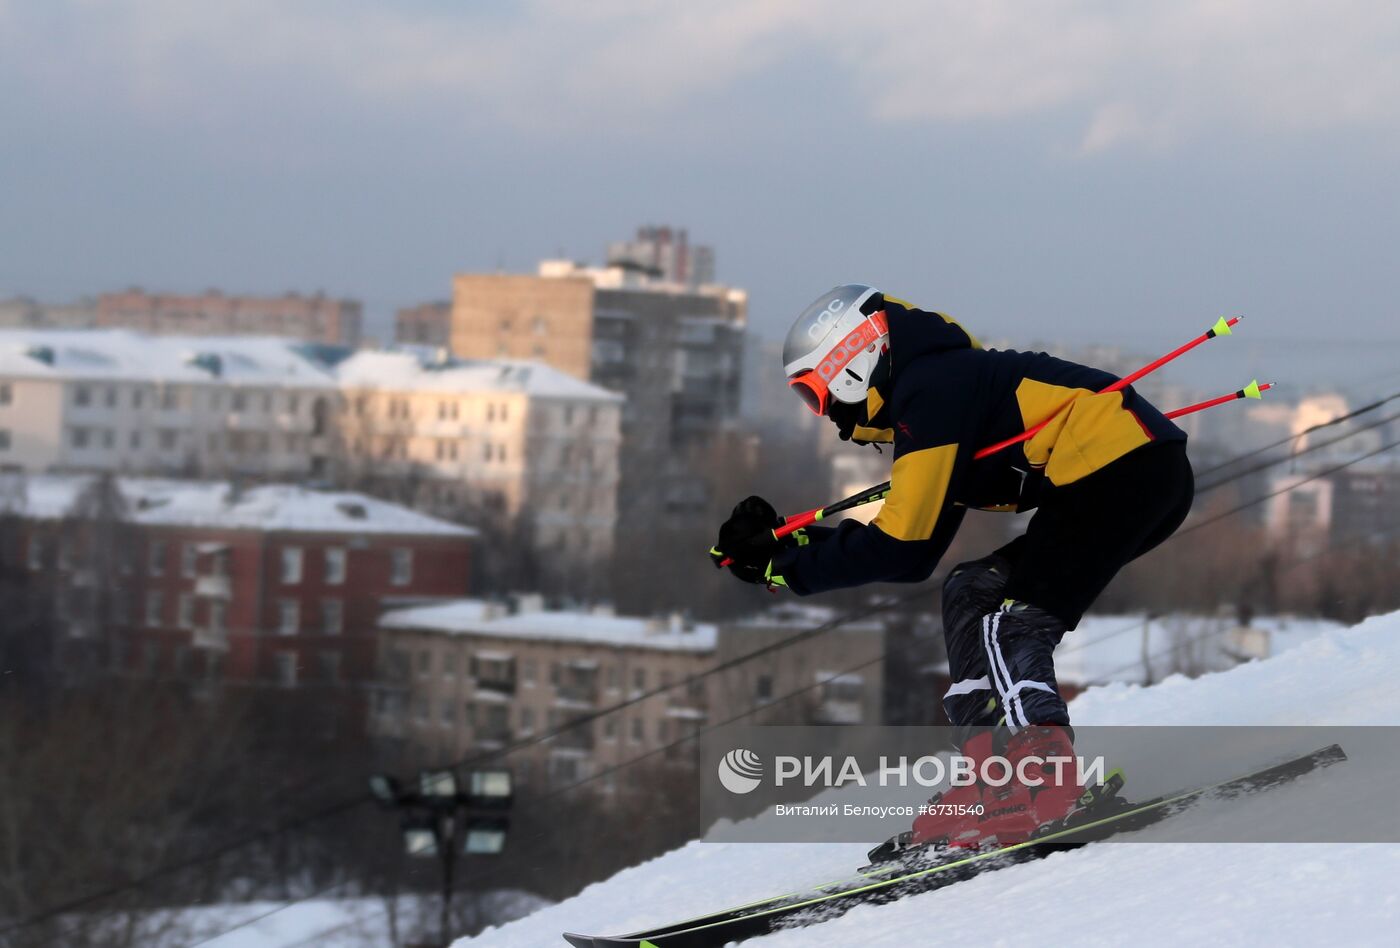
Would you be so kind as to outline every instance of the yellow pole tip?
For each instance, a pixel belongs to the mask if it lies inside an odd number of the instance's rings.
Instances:
[[[1223,336],[1232,334],[1232,329],[1230,324],[1226,317],[1222,316],[1217,321],[1212,328],[1213,332],[1218,336]]]
[[[1256,378],[1242,390],[1246,398],[1258,399],[1262,399],[1260,384]]]

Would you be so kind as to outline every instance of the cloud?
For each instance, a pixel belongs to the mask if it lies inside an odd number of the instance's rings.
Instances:
[[[1089,0],[892,0],[852,4],[845,0],[714,0],[701,6],[634,0],[534,0],[507,9],[356,2],[132,0],[119,5],[89,0],[0,0],[0,77],[17,78],[9,93],[41,96],[53,107],[127,110],[152,122],[209,122],[289,108],[344,114],[379,109],[481,128],[500,127],[542,135],[646,135],[659,123],[704,122],[701,105],[762,95],[764,72],[781,68],[850,90],[866,121],[896,125],[950,125],[1044,119],[1082,155],[1123,147],[1170,148],[1209,128],[1232,127],[1293,134],[1344,126],[1394,132],[1400,123],[1400,4],[1355,0],[1147,0],[1129,4]],[[775,98],[767,107],[781,115],[786,105]]]

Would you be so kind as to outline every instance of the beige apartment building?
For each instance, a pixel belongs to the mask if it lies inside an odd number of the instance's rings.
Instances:
[[[618,524],[624,543],[649,537],[659,528],[685,526],[708,508],[710,488],[702,464],[716,437],[735,426],[739,420],[747,298],[745,291],[718,285],[693,286],[659,280],[646,271],[624,266],[589,268],[566,261],[544,261],[536,275],[466,274],[454,278],[451,346],[457,355],[470,358],[525,358],[545,361],[559,370],[625,396],[622,417],[621,494],[628,499]]]
[[[101,294],[98,299],[96,325],[103,328],[123,328],[158,334],[205,335],[257,335],[289,337],[316,343],[356,347],[361,341],[363,314],[360,301],[330,298],[318,293],[307,297],[293,292],[277,297],[224,294],[214,289],[200,295],[150,293],[134,288],[127,291]]]
[[[415,351],[360,351],[336,367],[345,403],[339,433],[350,482],[390,483],[412,493],[404,498],[439,512],[457,512],[485,529],[508,522],[537,554],[544,577],[582,593],[586,584],[604,581],[596,565],[611,558],[617,514],[621,397],[540,363],[513,361],[472,362]]]
[[[454,277],[450,340],[453,352],[462,357],[482,359],[510,358],[543,361],[579,379],[591,380],[595,297],[595,282],[585,274],[575,274],[556,268],[540,275],[462,274]]]
[[[599,776],[599,790],[612,789],[606,770],[649,754],[659,763],[692,767],[697,744],[684,740],[717,719],[755,708],[752,723],[879,723],[883,698],[884,628],[876,622],[856,623],[716,674],[680,684],[725,660],[832,617],[824,609],[782,607],[730,627],[695,624],[676,618],[651,619],[584,612],[544,611],[525,601],[513,609],[476,599],[393,610],[380,620],[381,687],[371,706],[370,733],[400,744],[425,760],[463,759],[477,752],[496,750],[667,685],[672,688],[511,754],[507,759],[518,780],[539,789]]]

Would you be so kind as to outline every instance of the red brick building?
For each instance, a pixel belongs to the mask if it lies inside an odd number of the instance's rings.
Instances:
[[[355,300],[330,298],[318,293],[309,297],[291,293],[278,297],[227,295],[213,289],[202,295],[153,294],[133,289],[122,292],[100,294],[97,304],[96,325],[100,328],[123,328],[159,334],[218,335],[267,335],[292,337],[311,342],[357,346],[362,338],[363,304]]]
[[[445,301],[424,303],[399,309],[395,319],[395,341],[401,344],[430,346],[440,348],[451,348],[451,317],[452,303]]]
[[[52,590],[58,671],[107,669],[142,676],[212,682],[274,684],[286,687],[356,685],[375,675],[376,621],[386,606],[460,596],[469,591],[472,530],[362,495],[271,485],[237,491],[227,483],[45,476],[28,479],[18,516],[26,567],[37,575],[36,587]],[[102,483],[116,486],[103,503],[94,499]]]

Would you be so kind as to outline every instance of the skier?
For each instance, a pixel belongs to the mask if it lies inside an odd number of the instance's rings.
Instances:
[[[715,553],[732,559],[731,572],[745,582],[780,585],[802,596],[875,582],[922,582],[931,575],[969,509],[1035,511],[1024,534],[982,559],[955,566],[942,585],[943,626],[952,682],[943,702],[963,753],[977,764],[996,753],[1015,765],[1027,758],[1073,757],[1069,716],[1054,675],[1053,651],[1121,567],[1171,536],[1190,511],[1195,485],[1185,449],[1186,434],[1131,388],[1099,394],[1117,378],[1103,371],[1034,352],[987,350],[957,322],[862,285],[848,283],[825,293],[804,310],[787,336],[782,356],[789,385],[812,411],[833,421],[843,441],[894,444],[891,485],[882,510],[869,526],[847,521],[835,529],[812,527],[778,540],[771,531],[783,521],[767,501],[753,496],[738,504],[719,532]],[[945,838],[954,845],[976,846],[993,836],[1004,845],[1074,811],[1085,789],[1027,761],[1043,786],[957,787],[933,802],[982,808],[982,815],[920,817],[906,841],[913,846]],[[1047,417],[1054,420],[1027,441],[977,461],[976,450],[1019,434]]]

